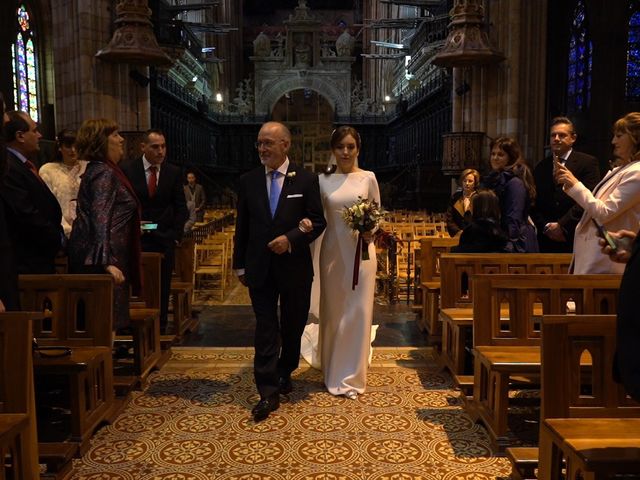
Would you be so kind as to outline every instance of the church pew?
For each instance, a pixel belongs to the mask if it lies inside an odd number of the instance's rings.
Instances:
[[[0,314],[0,457],[3,461],[0,467],[0,478],[11,478],[17,480],[30,480],[39,478],[38,449],[32,356],[32,321],[40,314],[32,312],[10,312]]]
[[[501,447],[508,445],[507,432],[508,396],[511,379],[516,376],[537,380],[540,374],[540,331],[543,314],[610,314],[616,311],[619,285],[621,277],[617,275],[561,275],[554,274],[538,275],[498,275],[474,275],[473,280],[474,295],[473,306],[473,347],[474,363],[473,398],[466,401],[465,408],[472,417],[481,420],[486,427],[491,438]]]
[[[40,348],[34,356],[34,364],[38,408],[44,421],[46,411],[68,410],[69,433],[48,431],[49,422],[43,421],[40,425],[43,439],[50,441],[61,441],[68,440],[78,443],[81,453],[87,449],[90,438],[97,428],[111,419],[117,408],[114,395],[114,382],[112,352],[113,284],[111,276],[106,274],[84,275],[71,274],[55,275],[19,275],[19,286],[23,308],[41,312],[41,320],[34,322],[33,333]],[[69,348],[65,350],[46,350],[52,346]],[[64,395],[53,395],[49,392],[62,389]]]
[[[170,295],[172,299],[173,316],[173,332],[179,337],[196,330],[198,326],[198,319],[193,313],[193,294],[194,296],[193,276],[195,253],[195,240],[192,238],[185,238],[175,250],[175,258],[174,277],[172,278]]]
[[[472,359],[466,348],[472,344],[471,338],[473,329],[473,311],[472,304],[474,296],[471,279],[474,274],[558,274],[567,272],[571,259],[571,254],[461,254],[443,253],[440,257],[440,308],[439,319],[442,324],[442,346],[439,358],[444,367],[452,373],[459,386],[467,390],[472,387]]]
[[[440,294],[440,256],[444,253],[449,253],[452,246],[458,245],[459,237],[449,238],[433,238],[420,238],[420,289],[422,293],[422,310],[419,318],[418,325],[420,329],[427,332],[430,338],[439,338],[442,333],[441,323],[438,317]]]
[[[570,452],[563,453],[562,443],[555,446],[548,442],[553,438],[545,433],[544,419],[580,419],[581,425],[588,425],[594,417],[603,419],[586,431],[585,439],[589,439],[593,448],[605,448],[610,446],[608,441],[599,440],[589,433],[609,427],[615,427],[616,423],[606,419],[640,417],[640,405],[628,396],[620,385],[613,381],[612,369],[615,350],[616,320],[615,315],[545,315],[542,320],[541,365],[541,408],[540,446],[547,458],[539,460],[547,478],[557,478],[557,471],[550,475],[549,466],[553,463],[557,469],[561,456],[567,457]],[[532,447],[507,448],[507,455],[513,466],[512,479],[534,478],[533,470],[538,467],[538,448]],[[599,458],[606,458],[608,464],[622,462],[616,455],[619,451],[613,449],[607,452],[599,452]],[[571,422],[565,423],[569,429],[567,435],[577,434]],[[575,469],[575,461],[569,461],[568,466]],[[591,452],[582,452],[586,459]],[[609,439],[616,435],[612,434],[606,434]],[[564,427],[555,430],[562,432]],[[637,454],[640,460],[640,449]]]
[[[159,318],[160,314],[161,268],[162,254],[151,252],[143,252],[141,257],[143,278],[143,288],[139,295],[131,297],[129,310],[131,325],[131,335],[116,335],[116,345],[123,345],[132,344],[133,352],[133,374],[139,379],[140,383],[144,383],[150,372],[159,366],[162,356],[160,341],[160,327]],[[124,359],[120,364],[125,364],[128,359]]]

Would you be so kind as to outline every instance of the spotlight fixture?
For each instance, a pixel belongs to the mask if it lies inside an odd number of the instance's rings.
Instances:
[[[223,97],[221,93],[217,92],[215,96],[216,102],[221,103],[223,101]]]

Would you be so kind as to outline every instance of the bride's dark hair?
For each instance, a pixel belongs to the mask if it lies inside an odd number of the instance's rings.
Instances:
[[[336,148],[339,142],[343,140],[346,136],[351,135],[354,139],[356,143],[358,150],[362,149],[361,148],[361,141],[360,136],[356,129],[352,127],[348,126],[342,126],[337,128],[333,131],[330,139],[330,143],[331,149]]]

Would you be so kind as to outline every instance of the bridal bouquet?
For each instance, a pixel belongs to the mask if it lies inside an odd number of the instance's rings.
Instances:
[[[364,261],[370,259],[368,249],[363,240],[362,235],[365,232],[371,232],[378,227],[385,213],[380,207],[377,202],[359,196],[356,202],[349,207],[345,206],[342,211],[342,216],[347,226],[358,233],[358,238],[354,268],[354,275],[353,288],[357,285],[359,265],[360,258]]]

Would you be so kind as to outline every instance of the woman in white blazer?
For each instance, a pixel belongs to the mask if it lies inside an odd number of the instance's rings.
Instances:
[[[614,156],[620,160],[617,167],[609,171],[591,192],[565,167],[559,163],[555,163],[555,178],[558,183],[563,184],[563,190],[585,210],[576,228],[574,239],[573,274],[606,274],[623,273],[624,265],[611,261],[609,257],[602,253],[598,241],[598,231],[593,220],[610,232],[623,229],[636,231],[640,223],[640,161],[640,112],[632,112],[617,120],[613,127],[614,134],[611,142],[614,147]]]

